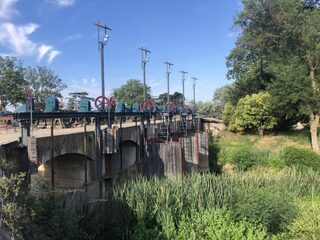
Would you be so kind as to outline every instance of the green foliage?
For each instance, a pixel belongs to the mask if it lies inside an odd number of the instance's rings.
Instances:
[[[217,117],[215,113],[215,106],[213,102],[212,101],[208,101],[204,102],[200,101],[196,103],[196,104],[198,108],[198,113],[200,113],[202,115],[210,117]]]
[[[269,152],[255,147],[248,140],[247,143],[239,146],[228,146],[230,145],[225,146],[220,144],[219,147],[218,160],[220,164],[230,163],[234,165],[238,171],[247,171],[253,167],[260,166],[265,166],[269,163],[270,154]]]
[[[315,198],[311,198],[302,200],[299,205],[299,214],[294,220],[292,224],[290,225],[288,233],[286,235],[287,239],[297,240],[301,240],[320,239],[320,201],[319,197]]]
[[[273,129],[277,122],[276,118],[272,116],[272,112],[271,99],[269,94],[265,92],[262,92],[258,94],[254,94],[250,96],[248,95],[244,98],[240,99],[237,105],[229,128],[236,131],[243,132],[258,132],[261,136],[266,131]]]
[[[179,92],[174,92],[174,94],[173,95],[169,94],[169,98],[170,102],[172,102],[177,106],[181,106],[183,101],[183,94]],[[161,93],[157,99],[154,99],[157,104],[160,105],[166,105],[167,103],[167,93]]]
[[[234,163],[236,167],[239,171],[245,171],[249,169],[253,166],[260,162],[259,159],[259,155],[255,152],[249,147],[243,147],[241,148],[237,148],[233,153],[232,151],[231,159],[231,163]]]
[[[68,94],[69,96],[68,101],[66,105],[66,108],[69,110],[79,110],[80,106],[79,107],[79,102],[83,99],[94,100],[94,98],[91,98],[87,96],[90,95],[86,92],[73,92]]]
[[[235,110],[235,108],[232,104],[231,102],[227,102],[224,107],[222,114],[222,120],[223,120],[228,124],[232,121]]]
[[[289,169],[279,174],[262,174],[253,172],[230,174],[224,174],[217,176],[206,174],[202,175],[198,174],[185,177],[182,182],[180,178],[168,179],[161,179],[155,178],[148,180],[141,178],[134,182],[128,183],[117,187],[114,194],[115,200],[125,202],[135,212],[137,219],[135,230],[137,236],[151,236],[157,239],[175,239],[181,233],[181,238],[190,236],[192,240],[194,235],[200,233],[197,239],[201,239],[202,234],[209,234],[202,231],[208,223],[208,231],[213,231],[212,225],[216,226],[216,234],[228,231],[223,226],[223,220],[219,221],[219,217],[215,218],[214,214],[217,208],[229,207],[235,224],[239,224],[243,221],[251,222],[249,229],[267,229],[270,237],[274,237],[273,233],[285,232],[287,228],[296,215],[294,200],[298,198],[315,194],[320,194],[320,177],[318,172]],[[230,232],[241,234],[241,227],[237,225],[238,232],[232,227]],[[235,226],[231,223],[225,226]],[[201,222],[204,224],[196,224]]]
[[[320,112],[319,86],[320,82],[320,68],[319,39],[320,25],[315,23],[320,21],[320,8],[313,4],[304,4],[309,1],[294,0],[290,1],[282,0],[242,0],[243,8],[235,20],[235,25],[242,30],[237,40],[236,45],[227,59],[228,77],[235,80],[231,93],[234,105],[240,99],[247,95],[267,90],[272,95],[272,111],[278,119],[279,127],[288,128],[293,124],[309,117],[312,124],[315,120],[312,116],[317,116]],[[317,150],[317,142],[316,135],[313,131],[313,150]]]
[[[80,223],[82,219],[82,216],[77,215],[72,209],[63,207],[61,202],[55,197],[55,193],[51,187],[47,182],[43,181],[39,183],[38,192],[36,193],[32,203],[29,203],[33,209],[33,216],[31,224],[31,232],[34,240],[47,239],[54,240],[63,239],[67,239],[74,240],[78,239],[85,240],[89,240],[94,239],[80,227]]]
[[[27,83],[24,78],[24,70],[21,62],[19,62],[17,58],[9,57],[0,57],[0,112],[5,110],[7,106],[11,104],[15,107],[18,102],[25,101]]]
[[[257,188],[251,190],[249,195],[248,192],[239,190],[233,195],[230,201],[230,210],[232,214],[236,220],[240,220],[244,219],[250,222],[260,224],[265,227],[271,233],[278,233],[284,231],[287,227],[292,221],[296,215],[296,211],[295,207],[289,199],[290,198],[283,198],[286,196],[280,194],[276,192],[270,192],[263,189],[255,189]]]
[[[211,107],[212,116],[219,119],[223,119],[222,118],[223,111],[227,102],[230,101],[230,90],[232,89],[231,85],[225,85],[225,86],[218,88],[214,91],[213,98],[210,105]]]
[[[37,107],[37,108],[44,109],[45,99],[50,96],[62,97],[61,92],[63,90],[68,86],[62,81],[64,80],[60,79],[58,75],[56,75],[54,71],[44,66],[38,66],[34,68],[28,67],[26,70],[25,75],[25,79],[30,83],[32,88],[34,89],[34,93],[33,94]]]
[[[0,177],[0,197],[2,201],[3,207],[1,210],[2,216],[2,220],[4,224],[10,231],[13,237],[18,239],[22,239],[23,232],[28,232],[29,224],[32,214],[33,214],[29,204],[30,202],[30,196],[28,196],[25,181],[25,174],[21,174],[17,175],[12,175],[9,177]]]
[[[14,173],[15,173],[16,167],[10,160],[6,159],[0,157],[0,171],[4,171],[3,172],[5,176],[9,176]],[[1,174],[0,176],[1,178]]]
[[[182,218],[181,222],[179,224],[178,230],[175,239],[185,240],[186,239],[202,239],[231,240],[248,240],[269,239],[269,238],[264,228],[258,225],[252,224],[245,221],[244,220],[234,221],[230,213],[224,210],[220,209],[214,210],[194,213],[189,217]]]
[[[136,102],[140,103],[144,98],[143,93],[143,82],[142,84],[139,80],[133,79],[129,79],[131,80],[128,80],[126,84],[125,84],[120,87],[113,90],[113,95],[117,101],[125,103],[129,105],[131,105]],[[146,93],[147,99],[150,99],[150,91],[151,91],[149,86],[146,86]]]
[[[298,148],[294,147],[288,147],[283,150],[283,151],[280,157],[282,159],[280,159],[286,167],[287,166],[298,166],[309,167],[315,170],[320,170],[320,156],[309,149]]]

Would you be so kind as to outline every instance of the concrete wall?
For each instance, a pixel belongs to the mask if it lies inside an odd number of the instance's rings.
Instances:
[[[87,153],[84,152],[85,134],[83,133],[79,133],[64,135],[54,136],[53,140],[54,142],[54,157],[58,157],[58,156],[66,154],[75,153],[79,154],[86,155],[91,159],[95,159],[95,139],[94,132],[87,132],[87,137],[86,141],[87,149]],[[51,147],[52,141],[51,137],[36,138],[37,160],[38,164],[46,163],[47,161],[51,160]]]
[[[83,187],[85,182],[85,163],[87,166],[87,183],[91,183],[96,179],[94,173],[94,164],[93,160],[88,158],[83,155],[79,154],[65,154],[54,158],[54,181],[55,187],[62,188],[70,188],[75,189]],[[38,167],[38,171],[39,175],[51,182],[52,178],[51,177],[51,167],[52,161],[50,160],[42,164]]]
[[[189,173],[193,171],[209,171],[209,167],[208,160],[209,156],[208,149],[208,133],[196,133],[194,136],[181,138],[180,137],[179,142],[159,143],[151,143],[146,146],[146,157],[143,164],[144,175],[151,177],[152,176],[176,176],[181,174],[181,167],[183,173]]]

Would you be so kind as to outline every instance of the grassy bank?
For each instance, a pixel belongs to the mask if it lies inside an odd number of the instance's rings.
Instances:
[[[217,165],[224,166],[226,170],[234,169],[239,170],[248,170],[248,169],[265,167],[279,170],[286,166],[292,166],[294,165],[299,167],[303,166],[310,167],[316,170],[320,169],[320,157],[311,150],[309,135],[308,130],[298,130],[287,132],[263,136],[251,135],[243,135],[227,132],[223,132],[220,138],[214,139],[210,145],[210,152],[212,164]]]

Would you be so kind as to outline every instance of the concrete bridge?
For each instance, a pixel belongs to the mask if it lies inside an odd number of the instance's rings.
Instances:
[[[108,187],[117,183],[117,182],[132,178],[138,175],[153,176],[172,176],[182,174],[193,171],[209,171],[208,156],[208,133],[195,129],[193,124],[189,121],[187,125],[188,136],[180,132],[180,121],[175,121],[170,124],[170,142],[163,142],[159,140],[159,135],[163,129],[162,123],[152,124],[147,128],[136,125],[134,126],[118,126],[97,131],[87,130],[86,127],[76,133],[58,135],[54,135],[54,128],[50,136],[28,137],[26,150],[33,170],[32,179],[36,179],[39,175],[48,179],[54,187],[65,189],[74,189],[83,188],[87,190],[88,194],[94,197],[102,196]]]

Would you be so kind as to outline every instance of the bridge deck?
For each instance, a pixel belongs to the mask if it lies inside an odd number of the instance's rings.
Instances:
[[[2,133],[0,131],[0,145],[6,144],[10,142],[18,141],[20,136],[21,136],[21,130],[20,128],[16,128],[16,132],[12,132],[15,130],[11,129],[9,131]],[[54,130],[54,135],[66,135],[75,133],[84,132],[84,127],[64,128],[56,127]],[[34,129],[33,132],[33,136],[37,138],[47,137],[51,135],[50,127],[46,129]],[[135,126],[136,123],[132,122],[122,123],[122,127],[126,127]],[[87,125],[87,132],[94,131],[96,126],[92,125]],[[102,125],[101,127],[102,129],[108,126],[106,125]],[[112,126],[119,126],[119,124],[115,124]]]

